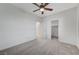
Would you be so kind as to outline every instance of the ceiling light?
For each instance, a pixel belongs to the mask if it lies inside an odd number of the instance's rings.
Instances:
[[[44,8],[41,8],[40,11],[44,11]]]

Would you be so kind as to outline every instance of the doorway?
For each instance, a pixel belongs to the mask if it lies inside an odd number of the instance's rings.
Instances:
[[[54,20],[52,21],[51,22],[51,39],[58,39],[58,20]]]

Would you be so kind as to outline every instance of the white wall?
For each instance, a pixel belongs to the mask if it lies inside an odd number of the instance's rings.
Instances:
[[[72,8],[68,10],[63,11],[59,13],[49,16],[44,18],[44,38],[51,39],[51,21],[55,20],[59,20],[59,32],[58,30],[59,34],[58,33],[59,37],[59,40],[66,43],[72,44],[76,44],[76,26],[77,12],[76,14],[77,8],[76,7],[74,8]]]
[[[16,8],[16,7],[9,4],[0,4],[0,50],[4,49],[17,45],[28,41],[33,40],[36,38],[36,20],[40,19],[37,17],[35,17],[35,16],[21,10],[22,9]]]
[[[79,5],[78,3],[77,12],[77,31],[76,29],[77,33],[77,46],[79,49]]]

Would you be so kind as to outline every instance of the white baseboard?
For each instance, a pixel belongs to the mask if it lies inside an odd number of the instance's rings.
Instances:
[[[79,44],[76,44],[76,45],[79,50]]]
[[[61,42],[66,43],[71,45],[75,45],[76,47],[76,44],[71,42],[69,42],[62,40],[58,40]]]
[[[27,40],[25,39],[24,41],[17,43],[7,47],[3,48],[0,49],[0,51],[2,51],[9,48],[19,45],[23,43],[28,42],[36,39],[31,39]],[[22,38],[21,40],[23,40]]]
[[[79,50],[79,44],[74,44],[67,42],[60,40],[58,41],[65,43],[76,46]]]

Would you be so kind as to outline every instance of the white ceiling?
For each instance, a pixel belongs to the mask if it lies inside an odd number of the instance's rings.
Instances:
[[[45,11],[43,15],[42,15],[40,11],[34,12],[32,11],[38,9],[39,8],[31,3],[13,3],[13,5],[24,10],[25,11],[31,13],[40,17],[48,16],[49,15],[53,14],[66,10],[70,8],[74,8],[73,7],[77,6],[77,3],[51,3],[47,6],[46,7],[55,9],[52,11]]]

